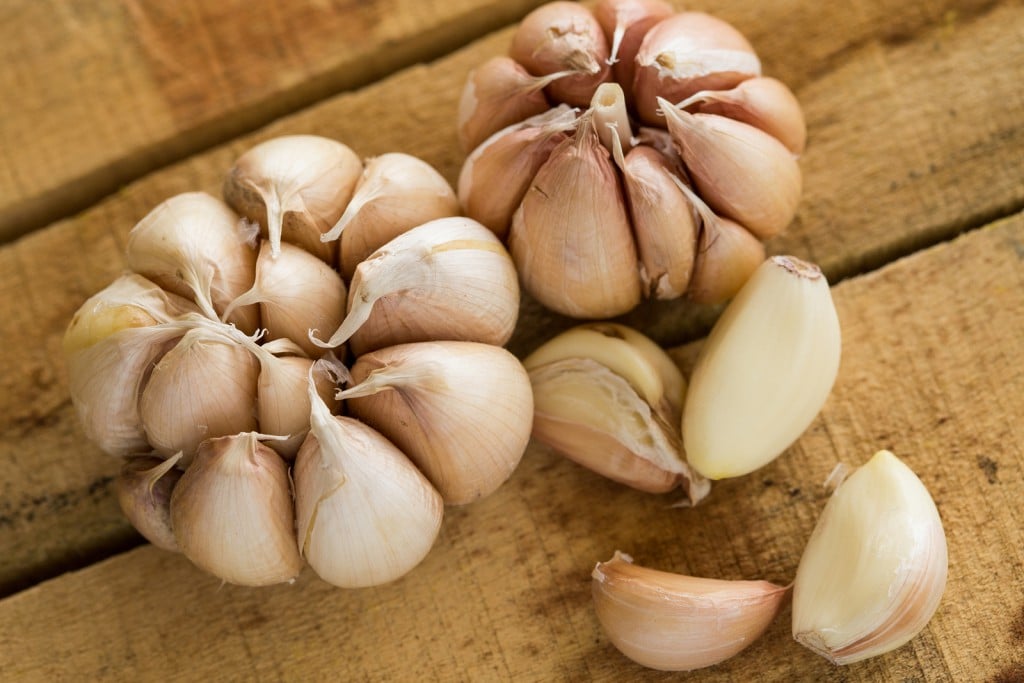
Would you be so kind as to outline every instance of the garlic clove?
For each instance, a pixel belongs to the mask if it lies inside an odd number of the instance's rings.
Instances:
[[[335,270],[320,259],[299,247],[283,242],[275,259],[270,242],[263,241],[256,264],[256,277],[252,288],[238,297],[227,309],[227,317],[236,307],[258,304],[262,324],[269,340],[292,339],[307,355],[316,357],[322,354],[322,350],[310,341],[308,336],[311,329],[335,330],[344,318],[347,294],[344,282]]]
[[[131,457],[125,461],[115,481],[115,491],[120,508],[134,528],[153,545],[162,549],[174,552],[179,550],[172,530],[170,514],[170,499],[173,489],[183,473],[175,467],[181,455],[176,455],[166,460],[150,456]]]
[[[722,90],[731,88],[744,80],[761,75],[761,65],[751,45],[739,31],[725,21],[701,12],[683,12],[665,19],[649,29],[642,42],[636,56],[636,70],[632,86],[640,119],[651,125],[664,125],[664,120],[659,114],[658,96],[676,103],[701,90]]]
[[[839,323],[827,282],[817,266],[789,256],[774,256],[759,266],[715,324],[697,358],[686,397],[682,425],[685,452],[691,465],[704,476],[714,479],[744,475],[769,463],[791,445],[812,422],[830,393],[839,368],[841,343]]]
[[[547,86],[547,92],[553,100],[575,106],[587,106],[597,86],[611,77],[608,62],[609,48],[599,23],[585,6],[573,2],[556,1],[547,3],[534,10],[523,19],[513,37],[509,55],[532,74],[540,76],[566,71],[577,71],[578,75],[561,78]]]
[[[126,253],[128,267],[168,291],[194,301],[208,318],[216,320],[233,300],[252,286],[254,280],[256,256],[251,234],[244,229],[238,216],[223,202],[203,192],[191,192],[178,195],[162,202],[133,227],[129,235]],[[253,333],[259,324],[257,307],[244,307],[235,309],[230,320],[247,333]]]
[[[611,560],[597,564],[592,574],[592,593],[596,612],[603,629],[615,647],[632,660],[648,668],[667,671],[689,671],[720,663],[743,650],[763,634],[780,611],[789,589],[766,581],[720,580],[688,576],[637,566],[628,555],[617,552]]]
[[[796,160],[783,144],[770,135],[750,125],[712,114],[692,114],[678,110],[659,98],[671,133],[676,142],[694,185],[703,200],[719,214],[737,221],[762,240],[780,233],[792,220],[800,199],[802,183],[800,170]]]
[[[937,509],[925,486],[908,467],[889,451],[880,451],[841,484],[826,505],[801,558],[794,586],[793,611],[793,634],[797,641],[836,664],[848,664],[889,652],[905,644],[923,630],[939,606],[946,582],[948,567],[947,544]]]
[[[698,92],[676,105],[678,109],[695,108],[697,112],[724,116],[753,126],[775,137],[793,154],[798,156],[803,152],[806,142],[806,125],[801,107],[792,91],[779,80],[767,77],[756,77],[742,82],[730,90],[717,91],[707,90]]]
[[[501,346],[511,337],[518,314],[519,292],[516,273],[508,253],[493,233],[469,218],[450,217],[429,222],[398,236],[359,265],[350,285],[348,315],[329,341],[318,344],[333,348],[349,340],[355,355],[379,348],[404,343],[434,340],[474,341]]]
[[[318,394],[332,413],[340,408],[341,402],[334,398],[336,386],[325,369],[316,365],[314,360],[297,356],[278,357],[267,354],[260,354],[260,371],[257,388],[256,401],[259,430],[264,434],[288,437],[268,441],[267,445],[287,460],[294,459],[309,430],[309,417],[311,408],[308,392],[308,378],[312,372]]]
[[[538,172],[514,216],[509,238],[509,248],[525,288],[544,306],[559,313],[581,318],[607,318],[627,312],[638,304],[641,296],[639,272],[635,246],[621,186],[608,152],[601,144],[590,119],[585,117],[574,139],[568,139],[559,144]]]
[[[605,35],[610,44],[609,63],[613,64],[613,73],[616,82],[627,85],[627,97],[629,97],[635,76],[636,56],[645,35],[656,24],[672,15],[674,11],[670,5],[660,0],[602,0],[595,5],[593,12]]]
[[[346,279],[351,278],[357,266],[379,248],[395,237],[414,227],[438,218],[456,216],[460,212],[457,197],[446,179],[431,166],[418,158],[403,153],[388,153],[368,160],[351,200],[340,218],[322,237],[324,241],[340,239],[339,261],[342,273]]]
[[[563,104],[545,113],[501,130],[476,147],[463,164],[458,181],[458,196],[466,215],[487,227],[502,241],[506,238],[514,213],[539,169],[546,162],[554,148],[567,137],[565,133],[576,126],[576,112]]]
[[[248,586],[261,586],[295,580],[301,570],[302,562],[295,545],[294,518],[287,465],[273,450],[258,441],[259,435],[249,432],[204,441],[172,492],[170,503],[171,521],[177,543],[183,554],[198,567],[230,583]]]
[[[439,491],[447,504],[460,505],[488,496],[510,477],[523,455],[530,437],[533,414],[532,384],[523,366],[511,353],[499,347],[472,342],[439,341],[393,346],[362,355],[351,368],[353,386],[337,395],[346,401],[353,415],[380,432],[412,460]]]
[[[296,518],[298,547],[303,557],[323,580],[342,588],[356,588],[383,584],[400,578],[424,559],[438,535],[443,515],[443,502],[441,496],[406,456],[378,432],[355,419],[331,415],[317,393],[311,389],[311,430],[299,451],[294,468]]]
[[[170,455],[183,450],[182,465],[188,466],[201,442],[206,439],[255,430],[257,426],[255,401],[259,363],[248,349],[206,328],[196,328],[188,331],[182,338],[154,367],[139,401],[139,413],[150,445],[160,454]]]
[[[340,217],[349,201],[362,170],[362,161],[348,146],[328,138],[311,135],[292,135],[273,138],[257,145],[239,157],[225,179],[223,193],[226,201],[239,213],[260,226],[263,236],[270,241],[272,256],[276,258],[282,241],[297,245],[328,263],[335,263],[335,245],[322,242],[320,238]]]
[[[679,370],[659,347],[640,333],[620,325],[600,323],[576,327],[541,346],[524,361],[534,390],[533,437],[579,464],[617,482],[651,493],[666,492],[682,484],[692,505],[700,501],[710,490],[708,481],[691,470],[683,457],[678,419],[685,383]]]

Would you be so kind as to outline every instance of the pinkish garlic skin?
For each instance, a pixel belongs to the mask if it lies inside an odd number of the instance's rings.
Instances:
[[[170,496],[183,471],[173,468],[158,476],[154,471],[166,462],[162,459],[151,455],[127,458],[115,482],[115,490],[119,505],[128,520],[143,537],[155,546],[168,551],[180,552],[171,527]]]
[[[493,134],[512,124],[547,111],[550,106],[543,92],[543,80],[529,74],[526,69],[509,57],[497,56],[486,61],[470,74],[460,100],[458,113],[460,145],[465,152],[472,150]]]
[[[624,87],[627,102],[632,105],[632,84],[635,78],[636,56],[644,37],[653,26],[672,15],[675,9],[661,0],[602,0],[593,8],[594,15],[604,32],[610,46],[614,80]]]

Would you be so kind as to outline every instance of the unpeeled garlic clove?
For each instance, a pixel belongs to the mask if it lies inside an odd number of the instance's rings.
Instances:
[[[593,12],[605,35],[610,44],[609,62],[613,65],[614,80],[626,87],[627,95],[631,92],[635,76],[636,56],[645,35],[654,25],[672,15],[674,11],[670,5],[660,0],[602,0],[595,5]]]
[[[669,130],[677,144],[689,175],[702,199],[719,214],[737,221],[762,240],[780,233],[794,217],[801,194],[802,182],[799,166],[791,153],[774,137],[748,124],[712,114],[691,114],[677,109],[659,97]]]
[[[690,504],[695,504],[711,490],[708,481],[691,470],[683,457],[678,428],[685,383],[681,373],[664,351],[641,333],[619,324],[595,323],[574,328],[545,343],[524,360],[534,391],[533,437],[580,464],[610,479],[643,491],[659,493],[684,485]]]
[[[309,390],[312,409],[310,417],[311,430],[299,451],[294,468],[295,498],[298,548],[307,562],[323,580],[343,588],[367,587],[397,580],[424,559],[436,539],[443,516],[442,497],[405,455],[375,430],[354,419],[332,415],[312,386]]]
[[[506,238],[515,211],[540,167],[546,162],[554,148],[566,137],[566,133],[576,126],[576,112],[563,104],[542,114],[501,130],[476,147],[463,164],[457,186],[459,200],[467,216],[476,220],[491,230],[500,240]]]
[[[520,362],[504,348],[472,342],[438,341],[393,346],[360,356],[351,369],[353,387],[338,393],[355,416],[380,432],[405,453],[438,489],[447,504],[461,505],[489,495],[508,479],[520,461],[530,437],[533,414],[533,401],[530,380]]]
[[[348,313],[342,324],[327,342],[313,340],[324,347],[335,347],[350,340],[351,349],[357,355],[382,347],[404,343],[434,340],[474,341],[501,346],[510,338],[518,315],[519,295],[517,276],[508,253],[494,234],[475,221],[461,216],[433,220],[398,236],[359,265],[351,282]]]
[[[173,348],[154,367],[139,400],[139,412],[149,443],[157,452],[169,456],[181,450],[185,454],[181,464],[188,466],[200,443],[206,439],[255,430],[257,426],[255,401],[259,363],[247,348],[205,327],[189,330]]]
[[[309,417],[311,408],[308,392],[308,377],[312,374],[318,394],[332,412],[338,411],[341,404],[334,397],[336,386],[327,371],[313,360],[299,356],[275,356],[268,353],[260,353],[260,372],[257,386],[256,403],[259,428],[263,434],[287,437],[268,441],[267,445],[289,461],[294,459],[309,430]]]
[[[403,153],[388,153],[368,160],[350,202],[337,222],[321,237],[324,241],[340,239],[339,268],[346,279],[351,278],[357,266],[379,248],[395,237],[414,227],[439,218],[459,215],[458,199],[447,180],[431,166],[418,158]]]
[[[848,664],[889,652],[905,644],[923,630],[939,606],[946,582],[948,567],[947,544],[936,506],[921,480],[891,452],[880,451],[841,484],[826,505],[801,558],[794,586],[793,613],[793,634],[797,641],[836,664]]]
[[[561,78],[547,86],[547,93],[556,101],[575,106],[587,106],[598,85],[610,79],[610,69],[608,65],[609,47],[600,25],[587,8],[574,2],[557,1],[547,3],[534,10],[523,19],[513,37],[509,55],[532,74],[540,76],[566,71],[577,71],[578,75]]]
[[[684,12],[670,17],[658,23],[647,32],[636,55],[635,79],[632,84],[638,112],[642,120],[651,125],[663,125],[664,121],[659,115],[658,96],[676,103],[701,90],[721,90],[728,89],[747,79],[761,75],[761,65],[751,45],[741,33],[725,21],[701,12]]]
[[[263,241],[256,264],[255,282],[249,290],[238,297],[227,309],[226,317],[237,307],[258,304],[261,322],[269,340],[292,339],[306,355],[317,357],[324,351],[311,342],[308,337],[310,329],[335,330],[344,318],[347,294],[344,282],[335,270],[320,259],[299,247],[283,242],[275,259],[270,242]]]
[[[362,171],[362,163],[357,155],[346,145],[331,139],[312,135],[292,135],[273,138],[257,145],[239,157],[225,179],[223,193],[226,200],[234,209],[261,228],[261,232],[271,245],[272,256],[276,258],[282,241],[295,244],[328,263],[334,264],[335,245],[321,242],[321,234],[329,230],[343,213]]]
[[[627,554],[616,552],[611,560],[597,564],[592,574],[592,594],[598,619],[611,642],[626,656],[645,667],[668,671],[688,671],[714,665],[736,655],[763,634],[781,609],[789,589],[766,581],[738,581],[701,578],[661,571],[635,565]]]
[[[174,196],[161,203],[134,226],[129,235],[126,253],[128,267],[168,291],[194,301],[208,318],[216,320],[233,300],[252,286],[255,275],[256,252],[253,245],[254,234],[247,233],[237,215],[223,202],[203,192],[191,192]],[[254,307],[236,308],[230,320],[247,333],[253,333],[258,325],[258,310]]]
[[[170,506],[172,527],[180,551],[198,567],[230,583],[248,586],[261,586],[290,581],[298,576],[303,563],[296,549],[291,490],[287,467],[279,455],[258,440],[260,435],[251,432],[205,440],[172,492]]]
[[[641,293],[638,260],[621,186],[607,149],[602,146],[590,118],[585,116],[574,137],[560,143],[537,173],[514,216],[509,238],[509,248],[524,286],[541,304],[559,313],[581,318],[606,318],[628,312],[640,302]]]
[[[698,92],[676,105],[680,109],[695,108],[697,112],[724,116],[753,126],[775,137],[793,154],[798,156],[803,152],[806,141],[806,126],[802,110],[792,91],[779,80],[767,77],[755,77],[742,82],[730,90],[717,91],[707,90]]]
[[[839,368],[841,344],[839,323],[827,282],[818,267],[790,256],[774,256],[759,266],[715,324],[698,356],[687,393],[682,424],[685,452],[692,467],[711,480],[744,475],[769,463],[791,445],[812,422],[828,397]]]
[[[154,546],[173,552],[179,551],[171,526],[170,507],[171,494],[182,474],[175,466],[180,458],[180,454],[165,460],[150,456],[131,457],[125,461],[115,481],[115,491],[120,508],[134,528]]]

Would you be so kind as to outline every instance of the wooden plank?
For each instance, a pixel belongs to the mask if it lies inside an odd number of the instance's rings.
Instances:
[[[8,314],[0,320],[0,373],[5,391],[0,396],[0,458],[5,506],[0,517],[0,588],[9,590],[129,533],[109,494],[108,481],[117,466],[83,441],[70,410],[58,339],[72,313],[85,298],[105,285],[123,268],[122,249],[126,233],[153,205],[173,194],[195,188],[217,192],[224,171],[239,152],[257,139],[288,132],[313,132],[348,141],[363,155],[403,149],[428,160],[454,181],[462,160],[452,127],[458,93],[467,71],[482,59],[506,50],[510,34],[505,30],[431,65],[412,68],[376,85],[328,101],[248,137],[155,173],[80,215],[0,250],[0,291],[7,293]],[[945,24],[923,30],[919,37],[892,44],[856,44],[799,90],[810,117],[812,145],[803,159],[808,191],[796,223],[771,248],[817,258],[833,279],[865,267],[865,253],[882,260],[921,240],[936,240],[1019,205],[1023,190],[1014,172],[1024,154],[1024,109],[1018,84],[1024,68],[1024,41],[1018,40],[1024,9],[1008,3],[958,22],[951,32]],[[667,344],[703,330],[715,310],[676,305],[646,306],[627,319]],[[570,323],[526,302],[513,350],[522,353]],[[955,122],[932,129],[904,110],[931,104],[935,92],[957,93]],[[58,517],[46,511],[54,496],[72,501]],[[838,43],[845,34],[836,24],[830,38]],[[937,171],[921,173],[921,164],[935,163]],[[365,132],[366,121],[378,122],[372,134]],[[752,5],[746,10],[752,23],[758,12]],[[885,23],[879,5],[876,26]]]
[[[0,239],[6,240],[82,209],[144,173],[235,136],[340,91],[356,88],[418,61],[439,57],[483,34],[517,20],[543,0],[452,0],[424,2],[419,0],[331,1],[283,3],[266,0],[227,0],[223,2],[133,0],[79,4],[65,0],[16,0],[0,5],[0,87],[7,95],[0,123]]]
[[[511,480],[493,496],[468,508],[449,510],[439,542],[419,568],[395,584],[356,592],[330,588],[306,570],[295,585],[253,590],[219,584],[180,557],[147,546],[0,601],[0,670],[13,679],[162,680],[409,680],[675,680],[670,675],[642,670],[617,653],[601,633],[591,606],[589,576],[593,564],[620,549],[651,566],[704,576],[789,581],[827,495],[822,481],[838,461],[857,467],[882,446],[891,449],[919,474],[936,499],[951,551],[949,581],[939,612],[921,635],[895,653],[844,668],[835,667],[790,640],[788,607],[763,638],[743,654],[701,674],[701,680],[931,681],[1019,680],[1024,634],[1024,516],[1018,504],[1024,494],[1024,437],[1017,417],[1024,413],[1024,373],[1018,361],[1024,351],[1024,213],[835,287],[834,294],[846,338],[842,368],[833,394],[814,425],[787,454],[754,475],[717,484],[706,503],[694,509],[671,508],[675,495],[643,495],[603,479],[535,446]]]

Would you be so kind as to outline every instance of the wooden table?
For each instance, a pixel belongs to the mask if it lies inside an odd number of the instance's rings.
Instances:
[[[1024,7],[1010,0],[862,0],[856,3],[735,0],[690,3],[733,22],[753,41],[768,72],[793,86],[809,119],[810,143],[802,160],[806,193],[795,223],[768,248],[818,261],[831,279],[844,331],[844,357],[834,393],[808,432],[781,459],[750,476],[721,483],[698,509],[673,509],[674,496],[649,496],[610,483],[535,445],[509,483],[484,502],[448,511],[440,539],[421,567],[395,584],[362,591],[335,590],[306,571],[295,584],[257,590],[220,584],[179,557],[143,544],[121,516],[110,490],[118,464],[84,441],[69,402],[59,339],[73,310],[122,271],[125,234],[156,202],[188,189],[215,191],[234,157],[257,140],[284,133],[316,133],[344,140],[364,156],[399,150],[421,156],[454,181],[462,160],[453,125],[460,88],[470,67],[508,48],[512,24],[540,2],[480,0],[273,3],[268,0],[164,3],[153,0],[7,0],[0,9],[0,233],[7,241],[0,249],[0,378],[0,677],[4,680],[619,680],[684,678],[641,669],[617,653],[600,631],[590,603],[589,571],[618,548],[649,566],[703,576],[789,581],[827,495],[822,482],[838,461],[856,466],[885,446],[917,471],[936,499],[950,543],[950,576],[942,606],[924,633],[894,653],[840,670],[790,640],[788,607],[763,638],[735,659],[686,679],[746,681],[1021,681],[1024,677],[1024,93]],[[669,347],[700,339],[717,311],[665,304],[645,307],[626,318]],[[512,348],[521,355],[570,323],[527,303]],[[696,347],[689,343],[674,352],[685,369]]]

